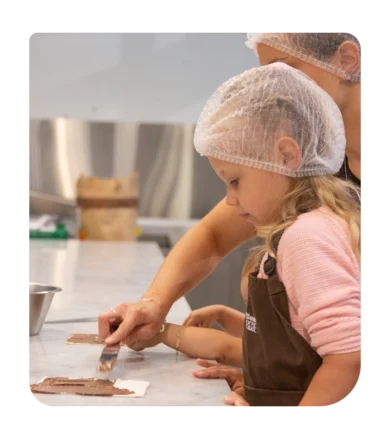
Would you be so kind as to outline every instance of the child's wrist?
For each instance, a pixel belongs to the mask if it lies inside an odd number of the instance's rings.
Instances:
[[[217,305],[216,312],[216,320],[218,321],[223,318],[224,312],[225,314],[225,308],[227,308],[223,305]]]
[[[159,344],[164,342],[166,338],[167,325],[166,323],[164,330],[164,331],[158,333],[155,338],[158,343]]]
[[[159,343],[164,343],[165,345],[167,341],[169,336],[169,332],[172,330],[170,329],[172,325],[171,323],[165,323],[164,328],[162,331],[161,330],[157,336],[159,341]]]

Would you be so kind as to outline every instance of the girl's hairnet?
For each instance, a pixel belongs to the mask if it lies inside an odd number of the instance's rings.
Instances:
[[[275,63],[268,66],[254,68],[232,78],[224,83],[215,91],[206,104],[199,118],[194,135],[194,144],[197,151],[202,155],[295,177],[333,174],[339,171],[344,159],[346,142],[343,121],[339,108],[329,95],[305,74],[283,63]],[[286,136],[294,139],[300,148],[301,162],[299,169],[291,169],[282,160],[276,144],[277,140]]]

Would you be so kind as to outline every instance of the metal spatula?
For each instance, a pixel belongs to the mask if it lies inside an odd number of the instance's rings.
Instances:
[[[101,354],[97,367],[97,371],[101,373],[105,373],[107,374],[112,370],[116,363],[117,358],[120,350],[120,342],[114,345],[105,345]],[[111,333],[115,332],[118,328],[118,324],[112,324],[110,329]]]

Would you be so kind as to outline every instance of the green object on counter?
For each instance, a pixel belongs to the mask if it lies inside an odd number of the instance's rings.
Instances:
[[[65,225],[63,224],[57,224],[56,226],[56,230],[54,231],[31,230],[30,231],[30,239],[68,239],[69,235]]]

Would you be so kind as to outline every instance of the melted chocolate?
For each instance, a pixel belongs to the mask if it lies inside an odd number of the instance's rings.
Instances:
[[[82,344],[95,345],[93,344],[100,345],[104,345],[104,339],[100,338],[98,334],[89,334],[75,333],[68,337],[67,342],[69,344]],[[126,345],[122,342],[121,341],[121,346],[125,346]]]
[[[73,394],[87,396],[102,396],[125,395],[130,395],[136,393],[125,389],[121,389],[114,387],[114,382],[109,380],[95,379],[73,379],[62,377],[53,377],[51,378],[46,378],[40,383],[30,385],[30,388],[33,393],[56,394]]]

